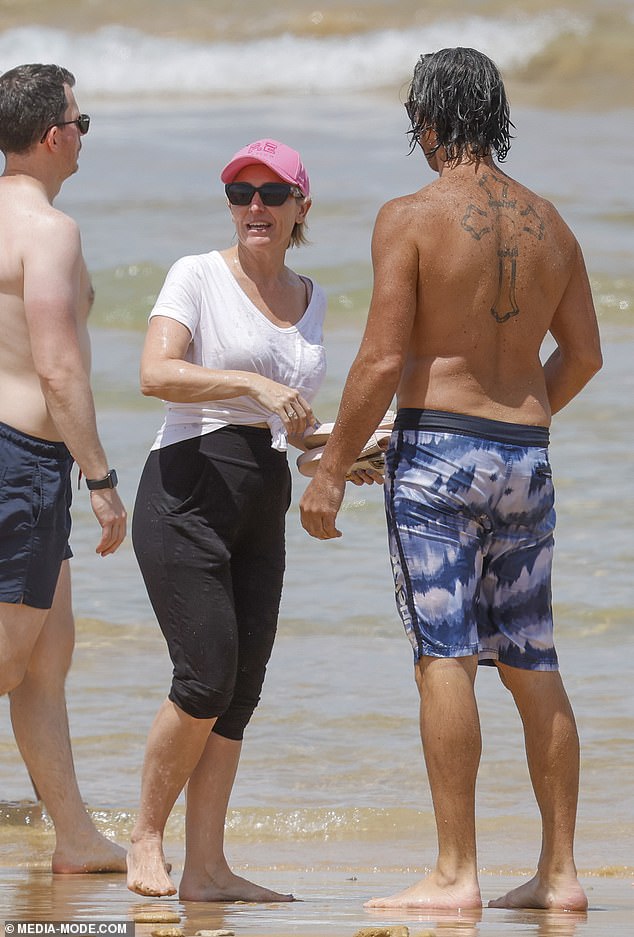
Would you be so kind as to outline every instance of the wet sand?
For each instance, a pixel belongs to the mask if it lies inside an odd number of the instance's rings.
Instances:
[[[200,930],[226,930],[245,937],[326,937],[352,937],[362,928],[406,925],[411,937],[549,937],[631,937],[634,931],[634,890],[631,877],[582,877],[591,904],[587,914],[535,911],[511,911],[484,908],[481,912],[462,913],[370,911],[362,907],[369,897],[391,894],[416,880],[422,874],[417,868],[398,871],[337,869],[257,868],[244,865],[235,870],[282,892],[291,888],[300,900],[289,904],[212,904],[181,902],[176,898],[158,900],[136,896],[127,890],[122,875],[68,876],[53,875],[39,862],[37,867],[0,867],[0,920],[65,921],[131,920],[140,910],[176,911],[183,934],[188,937]],[[484,903],[518,885],[521,878],[484,873],[480,876]],[[136,937],[149,937],[160,924],[136,924]]]

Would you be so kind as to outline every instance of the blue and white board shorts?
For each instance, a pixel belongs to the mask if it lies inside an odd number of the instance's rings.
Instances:
[[[555,522],[554,491],[548,452],[549,435],[546,427],[508,423],[436,410],[399,409],[386,459],[385,498],[390,552],[398,609],[417,661],[423,656],[458,657],[478,654],[481,663],[498,662],[529,670],[558,670],[558,660],[554,646],[551,598],[551,572]]]

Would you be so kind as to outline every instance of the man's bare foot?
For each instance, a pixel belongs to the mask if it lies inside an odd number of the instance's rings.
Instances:
[[[131,845],[127,858],[127,885],[128,889],[140,895],[156,897],[170,896],[176,894],[176,888],[168,873],[171,868],[165,861],[160,840],[139,840]]]
[[[122,847],[111,841],[94,830],[94,835],[72,844],[68,843],[58,843],[52,857],[52,872],[58,874],[117,873],[124,873],[126,869],[126,851]]]
[[[240,901],[256,903],[283,902],[290,902],[295,900],[294,895],[279,893],[253,883],[235,874],[229,869],[214,878],[204,870],[199,874],[190,873],[185,868],[179,890],[179,899],[186,901],[211,902],[233,902]]]
[[[482,907],[482,903],[478,883],[468,883],[456,882],[452,884],[442,882],[436,872],[432,872],[429,876],[412,886],[392,896],[384,898],[376,898],[364,904],[365,908],[388,909],[418,909],[457,910],[478,909]]]
[[[535,877],[528,882],[510,891],[499,899],[489,901],[488,907],[495,908],[518,909],[544,909],[574,911],[587,911],[588,903],[587,898],[576,876],[572,875],[566,878],[560,877],[550,883],[542,882],[539,872]]]

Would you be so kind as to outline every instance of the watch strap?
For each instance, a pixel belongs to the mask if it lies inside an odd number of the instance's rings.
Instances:
[[[115,469],[111,469],[102,479],[91,479],[85,478],[87,488],[90,490],[113,489],[117,486],[118,482],[117,473]]]

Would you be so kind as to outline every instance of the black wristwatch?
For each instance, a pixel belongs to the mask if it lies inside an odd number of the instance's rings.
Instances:
[[[112,489],[116,488],[118,481],[116,470],[110,469],[104,478],[98,479],[85,479],[87,488],[90,490],[108,489]]]

